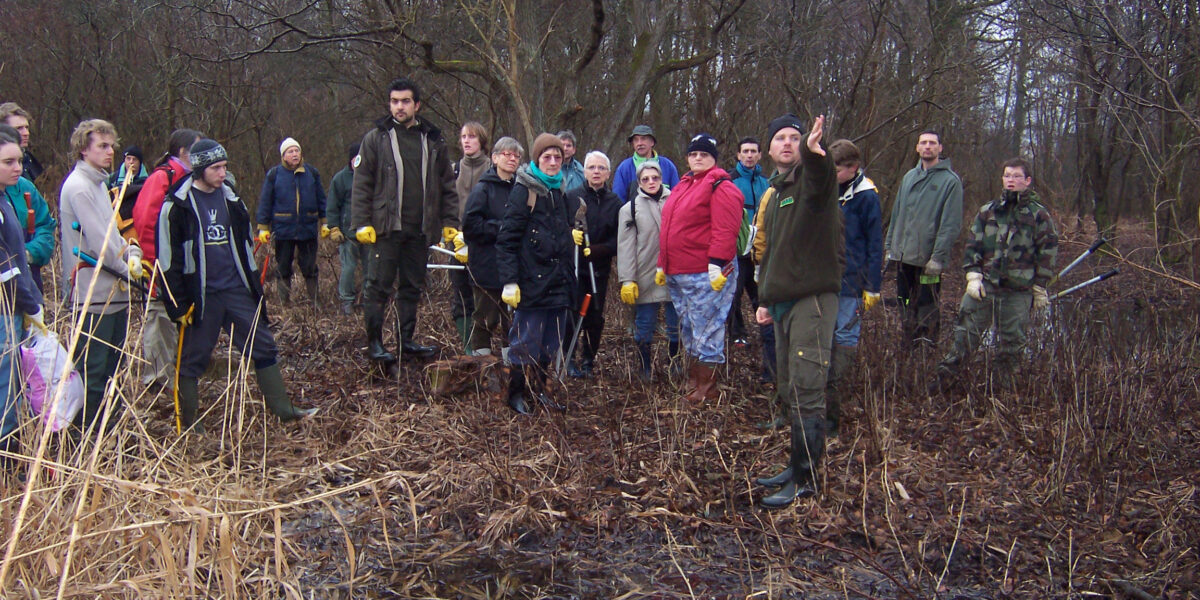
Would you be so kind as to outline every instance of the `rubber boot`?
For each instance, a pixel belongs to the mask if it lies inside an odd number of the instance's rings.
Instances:
[[[319,308],[318,296],[319,290],[319,280],[315,277],[311,279],[305,279],[305,283],[310,302],[314,310]]]
[[[681,376],[683,372],[683,357],[680,351],[680,343],[677,341],[668,341],[668,352],[670,363],[669,375],[673,378],[677,378]]]
[[[717,375],[716,364],[707,362],[698,362],[694,367],[696,375],[696,388],[685,398],[692,402],[697,403],[707,400],[715,400],[719,395],[716,379]]]
[[[276,293],[279,298],[280,305],[289,305],[291,301],[290,281],[286,281],[282,279],[276,279]]]
[[[470,343],[471,321],[466,317],[458,317],[454,319],[456,330],[458,333],[466,355],[472,355],[472,350]]]
[[[782,508],[788,506],[797,499],[812,496],[819,492],[816,471],[825,450],[825,420],[823,416],[803,418],[799,431],[793,426],[791,444],[790,468],[793,477],[777,492],[763,498],[760,502],[764,508]]]
[[[284,422],[292,421],[312,416],[318,412],[318,408],[300,409],[295,407],[290,399],[278,364],[267,367],[256,369],[257,381],[264,396],[264,400],[271,412]]]
[[[653,378],[652,353],[652,344],[648,342],[637,343],[638,352],[641,362],[641,366],[638,372],[638,378],[644,382],[651,382]]]
[[[419,344],[412,340],[415,332],[417,313],[417,306],[415,302],[397,301],[397,317],[401,351],[402,356],[406,359],[415,358],[430,358],[438,351],[436,347]]]
[[[841,405],[842,391],[846,388],[846,376],[853,365],[857,350],[855,346],[843,346],[835,344],[832,348],[830,366],[825,388],[827,432],[829,437],[838,437],[840,428]]]
[[[507,402],[510,408],[519,414],[525,415],[532,414],[527,402],[526,371],[524,367],[515,365],[510,368],[510,377]]]
[[[203,435],[205,430],[202,424],[197,421],[197,416],[199,404],[198,379],[193,377],[187,377],[180,375],[178,383],[178,395],[180,418],[183,433],[191,433]]]
[[[365,303],[363,311],[365,328],[368,342],[368,358],[372,361],[388,364],[396,362],[396,357],[386,349],[382,341],[383,330],[383,322],[382,307],[374,303]]]
[[[754,482],[758,485],[766,487],[780,487],[791,481],[793,472],[790,466],[784,469],[778,474],[773,476],[757,478]]]
[[[771,396],[769,400],[771,417],[769,420],[757,423],[755,426],[761,429],[774,430],[788,425],[789,421],[786,415],[787,411],[786,407],[780,399],[778,389]]]

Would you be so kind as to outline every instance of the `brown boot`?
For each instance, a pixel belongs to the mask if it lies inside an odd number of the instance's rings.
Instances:
[[[714,400],[718,398],[719,394],[716,385],[716,366],[711,363],[700,362],[695,365],[695,371],[697,379],[697,387],[685,398],[692,402],[697,403],[707,400]]]
[[[688,366],[687,378],[682,387],[683,394],[683,398],[686,399],[694,392],[698,385],[698,371],[699,363],[694,362]]]

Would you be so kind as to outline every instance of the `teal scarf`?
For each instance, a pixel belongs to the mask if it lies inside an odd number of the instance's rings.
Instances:
[[[553,176],[547,175],[540,170],[537,165],[531,162],[530,167],[531,174],[544,184],[549,190],[560,189],[563,181],[563,175],[561,171],[557,174]]]

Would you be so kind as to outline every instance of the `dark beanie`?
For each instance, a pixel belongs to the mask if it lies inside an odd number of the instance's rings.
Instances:
[[[805,132],[804,127],[800,118],[792,113],[787,113],[769,122],[768,130],[767,143],[770,144],[770,142],[781,129],[786,128],[791,128],[796,129],[802,136]]]
[[[690,141],[687,148],[687,152],[701,151],[710,154],[715,159],[719,158],[717,147],[717,141],[711,136],[705,133],[701,133],[694,136]]]
[[[130,145],[123,151],[123,156],[132,156],[138,159],[139,163],[144,164],[145,160],[142,151],[138,146],[134,145]]]
[[[189,151],[192,169],[192,176],[197,179],[201,178],[205,168],[222,161],[228,161],[226,150],[219,143],[211,139],[202,138],[193,143]]]
[[[532,163],[536,165],[541,154],[551,148],[557,148],[560,152],[564,152],[561,139],[554,135],[549,133],[541,133],[536,137],[532,146],[532,153],[531,155]]]

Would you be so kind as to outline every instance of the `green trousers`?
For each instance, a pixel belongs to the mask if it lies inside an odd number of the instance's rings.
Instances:
[[[779,395],[789,408],[789,416],[793,428],[801,427],[803,418],[826,418],[825,386],[831,358],[833,337],[838,309],[838,301],[836,292],[805,297],[793,303],[781,303],[770,307],[774,328],[777,359],[777,386]]]
[[[984,332],[990,327],[995,327],[997,335],[997,361],[1002,368],[1014,369],[1019,363],[1026,344],[1033,295],[1029,292],[1003,291],[987,295],[980,301],[967,295],[963,297],[953,334],[953,345],[942,361],[941,365],[952,370],[961,365],[977,348]]]
[[[83,315],[82,334],[73,356],[76,366],[83,375],[86,392],[85,406],[75,419],[76,426],[88,427],[100,416],[105,408],[103,404],[106,386],[117,370],[125,340],[128,321],[128,309],[123,309],[115,313],[105,315],[89,313]],[[123,405],[118,394],[110,399],[113,414],[109,418],[111,422],[118,418]]]

